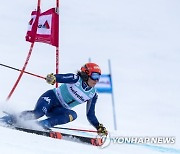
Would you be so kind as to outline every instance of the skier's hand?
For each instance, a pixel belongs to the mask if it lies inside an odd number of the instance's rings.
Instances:
[[[98,135],[103,136],[105,135],[106,137],[108,135],[108,131],[106,129],[103,125],[104,124],[99,124],[98,128],[97,126],[97,131]]]
[[[54,74],[52,73],[50,74],[48,74],[46,78],[47,83],[52,84],[50,85],[54,85],[56,81],[56,78]]]

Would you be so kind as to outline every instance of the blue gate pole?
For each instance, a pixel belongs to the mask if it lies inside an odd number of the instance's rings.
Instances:
[[[113,86],[112,81],[112,75],[111,66],[111,62],[109,58],[108,63],[109,67],[110,79],[112,91],[111,97],[112,95],[112,108],[113,116],[114,126],[114,130],[117,130],[117,126],[116,117],[115,105],[114,98]]]

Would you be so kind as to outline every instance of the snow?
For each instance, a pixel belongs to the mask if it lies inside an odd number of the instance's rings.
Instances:
[[[107,94],[99,94],[99,98],[96,110],[97,117],[107,128],[114,136],[173,136],[177,139],[175,144],[153,144],[149,145],[141,144],[136,145],[111,143],[108,147],[102,149],[97,147],[61,140],[56,140],[49,138],[25,133],[1,127],[0,128],[0,153],[8,154],[13,152],[15,154],[31,153],[35,154],[78,153],[78,154],[85,153],[109,153],[113,154],[120,153],[128,154],[135,153],[141,154],[180,153],[180,136],[179,132],[180,128],[180,107],[179,103],[180,97],[180,70],[180,28],[179,11],[180,4],[179,0],[116,0],[106,1],[108,0],[79,0],[64,1],[60,1],[60,14],[61,18],[60,33],[60,73],[75,72],[90,58],[94,62],[98,63],[102,69],[103,73],[109,73],[108,68],[108,59],[111,59],[113,85],[114,91],[118,131],[113,131],[113,122],[111,102],[111,95]],[[27,1],[15,0],[13,1],[3,1],[0,6],[0,16],[1,20],[0,29],[0,63],[12,66],[21,69],[24,64],[30,45],[24,38],[27,30],[27,24],[30,18],[31,11],[36,8],[36,1]],[[24,74],[10,101],[5,101],[19,74],[19,72],[0,66],[0,111],[5,110],[19,112],[28,109],[32,109],[40,95],[47,90],[53,88],[53,86],[46,84],[44,80],[28,75]],[[49,73],[55,72],[55,49],[49,45],[36,43],[31,57],[28,64],[26,71],[45,76]],[[93,129],[89,124],[85,115],[85,104],[74,108],[78,115],[77,120],[64,126]],[[55,5],[55,1],[42,0],[42,9],[43,11]]]

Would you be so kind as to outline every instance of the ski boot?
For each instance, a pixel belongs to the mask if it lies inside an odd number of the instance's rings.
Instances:
[[[40,126],[45,130],[52,130],[50,129],[51,127],[51,126],[48,120],[42,120],[38,122],[38,125]]]
[[[14,125],[16,122],[16,118],[14,116],[10,115],[6,115],[0,118],[0,122],[10,126]]]

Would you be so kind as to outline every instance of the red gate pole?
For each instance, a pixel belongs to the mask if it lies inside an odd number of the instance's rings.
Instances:
[[[56,12],[58,15],[58,46],[56,48],[56,74],[60,73],[59,72],[59,0],[56,0]],[[58,87],[58,83],[56,81],[56,89]]]
[[[8,96],[6,100],[9,100],[17,86],[24,72],[29,60],[33,49],[34,43],[32,43],[27,57],[24,65],[22,69],[18,78],[15,83]]]
[[[34,46],[34,43],[35,39],[31,44],[29,52],[23,67],[18,77],[18,78],[15,83],[8,96],[6,100],[8,101],[12,95],[18,84],[25,70],[29,60]],[[40,12],[40,4],[41,0],[38,0],[37,8],[37,12]],[[35,20],[38,20],[38,13],[37,15],[37,19]],[[37,22],[38,24],[38,21]]]

